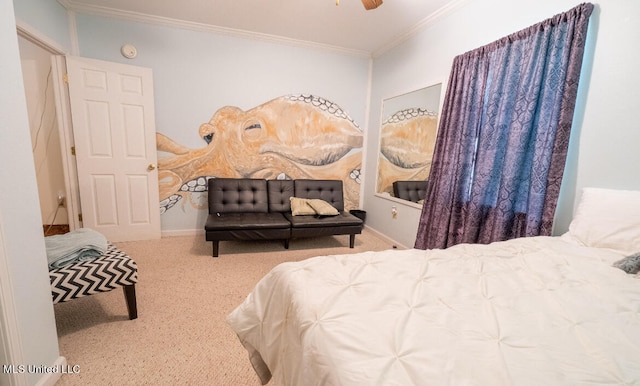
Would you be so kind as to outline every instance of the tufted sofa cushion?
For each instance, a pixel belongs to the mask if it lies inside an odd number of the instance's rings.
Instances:
[[[394,196],[404,200],[415,202],[425,199],[426,192],[428,184],[428,180],[422,180],[420,181],[397,181],[393,182],[393,188]]]
[[[290,198],[294,196],[294,180],[267,180],[268,192],[269,212],[287,212],[291,211],[291,205]]]
[[[329,203],[339,211],[344,211],[343,184],[341,180],[323,180],[301,179],[296,179],[294,182],[294,193],[295,197],[299,197],[313,199],[320,199]]]
[[[239,178],[211,178],[208,182],[208,194],[209,214],[224,213],[264,213],[269,212],[267,186],[267,181],[263,179]]]

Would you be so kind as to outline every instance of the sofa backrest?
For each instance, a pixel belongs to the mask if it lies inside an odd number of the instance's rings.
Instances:
[[[209,214],[219,213],[256,212],[268,212],[268,198],[267,181],[263,179],[239,178],[211,178],[208,182],[208,194]]]
[[[321,199],[328,202],[338,210],[343,212],[344,208],[343,184],[342,180],[325,180],[303,179],[296,179],[294,182],[294,197],[316,199]]]
[[[393,185],[394,196],[408,201],[417,202],[424,199],[425,197],[428,184],[428,180],[423,180],[419,181],[397,181],[393,182],[392,187]]]
[[[291,206],[290,197],[294,196],[294,180],[267,180],[268,192],[269,212],[291,212]]]

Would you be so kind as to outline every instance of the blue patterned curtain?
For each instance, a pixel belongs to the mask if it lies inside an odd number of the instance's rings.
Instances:
[[[461,243],[487,243],[525,236],[550,235],[565,163],[589,18],[593,10],[593,4],[584,3],[564,13],[455,58],[445,98],[429,181],[429,186],[419,225],[415,247],[421,249],[444,248]]]

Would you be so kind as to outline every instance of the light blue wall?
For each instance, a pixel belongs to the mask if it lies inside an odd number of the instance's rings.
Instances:
[[[640,107],[640,73],[636,69],[640,54],[633,47],[640,34],[640,3],[634,0],[601,0],[591,18],[590,34],[582,75],[567,166],[557,212],[554,233],[560,234],[565,232],[572,217],[575,200],[582,187],[589,186],[634,189],[640,189],[640,174],[637,167],[640,162],[640,152],[636,149],[640,139],[640,124],[633,117]],[[374,195],[378,132],[372,128],[380,126],[380,108],[382,99],[442,81],[446,84],[453,58],[457,55],[486,44],[574,7],[576,2],[568,0],[541,0],[534,3],[525,1],[475,0],[424,30],[416,37],[374,59],[369,139],[366,163],[364,206],[368,213],[367,219],[368,225],[406,246],[413,247],[420,213],[419,209]],[[396,206],[399,212],[396,220],[391,217],[391,206]]]
[[[190,148],[202,148],[206,144],[198,135],[199,126],[208,121],[219,108],[229,105],[248,110],[281,95],[302,93],[318,95],[338,104],[363,128],[365,122],[370,59],[308,48],[296,47],[205,32],[85,15],[77,15],[80,56],[153,68],[157,131]],[[196,210],[189,204],[183,206],[181,202],[162,215],[162,230],[203,230],[206,213],[204,209]],[[125,59],[119,52],[124,43],[135,44],[139,55],[133,60]]]
[[[69,26],[66,9],[58,2],[54,0],[13,0],[17,20],[23,22],[54,41],[59,45],[67,52],[71,52],[71,43],[69,30]]]
[[[80,51],[83,56],[153,68],[156,93],[157,130],[187,147],[200,147],[204,145],[197,133],[198,126],[209,119],[218,108],[228,104],[249,109],[274,97],[290,93],[314,93],[340,104],[366,132],[365,180],[362,208],[368,211],[367,224],[406,246],[413,246],[420,210],[374,195],[382,99],[441,82],[446,86],[451,63],[454,56],[488,43],[576,6],[573,0],[542,0],[537,2],[494,0],[474,0],[435,22],[410,40],[374,59],[369,116],[365,117],[368,97],[368,59],[316,50],[195,31],[78,14],[76,18]],[[640,136],[637,123],[631,117],[638,108],[639,72],[634,69],[640,55],[632,48],[640,33],[640,3],[634,0],[603,0],[597,3],[592,19],[569,156],[556,218],[556,234],[564,232],[570,222],[576,198],[584,186],[639,188],[640,181],[633,165],[638,163],[640,153],[634,148]],[[38,0],[19,0],[16,5],[18,17],[35,26],[65,47],[69,45],[63,11],[57,2]],[[163,216],[163,230],[184,230],[201,229],[204,213],[188,207],[171,210]],[[132,43],[138,47],[139,55],[134,61],[123,58],[118,51],[123,43]],[[398,218],[392,219],[391,206],[398,208]],[[370,129],[364,128],[367,117]]]
[[[5,183],[0,188],[0,258],[4,259],[1,266],[6,267],[9,279],[1,283],[4,296],[10,299],[11,309],[0,309],[0,315],[13,319],[18,328],[12,339],[19,348],[13,347],[14,355],[22,355],[21,362],[14,365],[53,366],[59,358],[58,345],[49,280],[34,163],[31,148],[31,142],[14,15],[12,0],[0,0],[0,47],[4,48],[0,62],[0,79],[2,86],[0,90],[0,166],[0,180],[13,181],[20,185],[20,190]],[[33,385],[52,374],[29,374],[19,375],[27,385]],[[6,374],[0,380],[3,385]]]
[[[157,129],[187,146],[202,146],[196,127],[210,118],[217,108],[228,104],[247,109],[281,94],[303,92],[314,93],[331,99],[344,107],[362,127],[365,123],[368,83],[368,59],[192,31],[80,15],[77,19],[81,54],[89,57],[150,67],[155,71]],[[574,201],[581,188],[587,186],[640,189],[639,163],[640,123],[634,118],[640,108],[640,73],[636,69],[640,56],[635,46],[640,33],[640,3],[635,0],[601,0],[592,18],[591,34],[581,86],[567,170],[559,207],[556,233],[565,230],[573,212]],[[367,224],[406,246],[413,246],[420,210],[374,196],[381,99],[440,82],[446,83],[452,59],[456,55],[485,44],[575,6],[576,2],[567,0],[542,0],[535,2],[496,0],[474,0],[458,11],[433,25],[417,36],[374,60],[370,120],[372,130],[368,131],[364,207],[367,211]],[[33,259],[44,259],[33,166],[28,149],[28,123],[19,72],[19,58],[9,0],[0,0],[3,27],[0,39],[7,50],[0,61],[3,79],[0,129],[0,159],[13,168],[1,168],[3,181],[20,181],[21,191],[10,185],[0,188],[3,199],[0,203],[0,229],[4,234],[7,263],[11,268],[25,359],[30,362],[46,365],[56,358],[57,346],[50,299],[43,294],[48,286],[44,262]],[[14,5],[17,17],[70,51],[71,44],[65,10],[54,0],[16,0]],[[200,229],[200,214],[186,213],[164,220],[166,229]],[[120,57],[119,48],[126,42],[138,46],[139,57],[131,61]],[[394,221],[389,213],[393,204],[399,208],[398,218]],[[35,376],[30,376],[29,384],[35,383]]]

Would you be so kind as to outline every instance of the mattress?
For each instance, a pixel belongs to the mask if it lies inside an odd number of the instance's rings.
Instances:
[[[614,250],[581,246],[563,237],[531,237],[484,245],[459,245],[443,250],[399,250],[319,257],[278,265],[260,281],[244,302],[227,317],[228,322],[238,336],[263,384],[288,385],[585,385],[640,385],[640,279],[610,265],[623,256]]]

